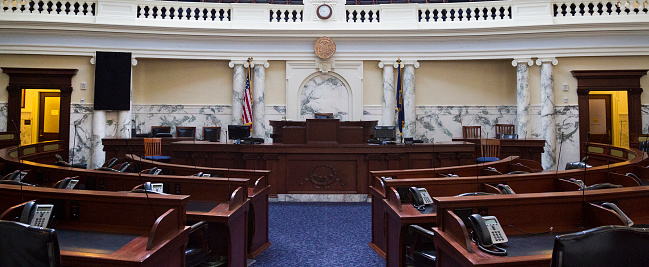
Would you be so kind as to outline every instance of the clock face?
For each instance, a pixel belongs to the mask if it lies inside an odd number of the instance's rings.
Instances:
[[[318,6],[317,10],[317,14],[320,19],[326,19],[330,18],[332,14],[332,7],[326,4],[321,4],[323,5]]]

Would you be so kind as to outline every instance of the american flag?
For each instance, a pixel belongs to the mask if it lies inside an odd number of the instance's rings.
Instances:
[[[250,65],[248,67],[248,71],[246,77],[246,82],[244,90],[244,95],[242,108],[243,108],[242,120],[244,125],[252,125],[252,99],[251,95],[250,76],[251,72]]]
[[[401,62],[402,61],[398,60],[398,70],[397,85],[396,92],[397,90],[396,99],[396,109],[398,118],[397,119],[397,126],[399,131],[399,135],[402,136],[403,134],[403,129],[405,122],[404,110],[403,99],[402,74],[401,76]]]

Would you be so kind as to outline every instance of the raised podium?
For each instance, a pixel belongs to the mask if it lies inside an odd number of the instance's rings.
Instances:
[[[370,139],[377,121],[341,121],[337,119],[308,119],[305,121],[270,121],[270,125],[274,128],[270,138],[273,138],[273,143],[296,144],[361,144],[365,143]]]

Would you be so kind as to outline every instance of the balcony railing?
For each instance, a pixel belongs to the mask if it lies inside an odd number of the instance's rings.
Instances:
[[[305,29],[289,25],[309,24],[309,29],[360,29],[367,27],[374,29],[420,29],[490,27],[506,26],[614,22],[649,22],[649,0],[632,0],[628,1],[614,0],[586,1],[581,0],[525,1],[512,0],[504,1],[422,4],[340,5],[334,8],[334,15],[331,20],[324,21],[317,19],[314,11],[307,12],[304,5],[250,4],[164,1],[150,0],[125,1],[121,0],[0,0],[0,20],[76,22],[104,24],[148,25],[179,27],[224,28],[258,28],[263,29],[289,27]]]

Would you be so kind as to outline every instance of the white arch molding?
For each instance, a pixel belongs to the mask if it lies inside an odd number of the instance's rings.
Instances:
[[[314,117],[308,113],[333,113],[335,118],[345,121],[349,121],[352,107],[352,93],[348,82],[341,76],[334,72],[323,73],[317,72],[310,75],[303,81],[298,90],[299,114],[299,119],[303,120]],[[309,102],[311,103],[310,108],[312,108],[313,112],[304,113],[304,101],[308,94],[311,98]]]
[[[316,68],[316,60],[311,61],[286,61],[286,118],[290,120],[301,120],[300,109],[301,111],[300,95],[304,86],[312,79],[320,75],[325,74],[336,78],[343,82],[348,91],[349,95],[348,108],[349,112],[348,119],[352,121],[357,121],[362,119],[363,97],[362,93],[363,91],[362,83],[363,75],[363,61],[336,61],[333,70],[327,73],[320,73]]]

